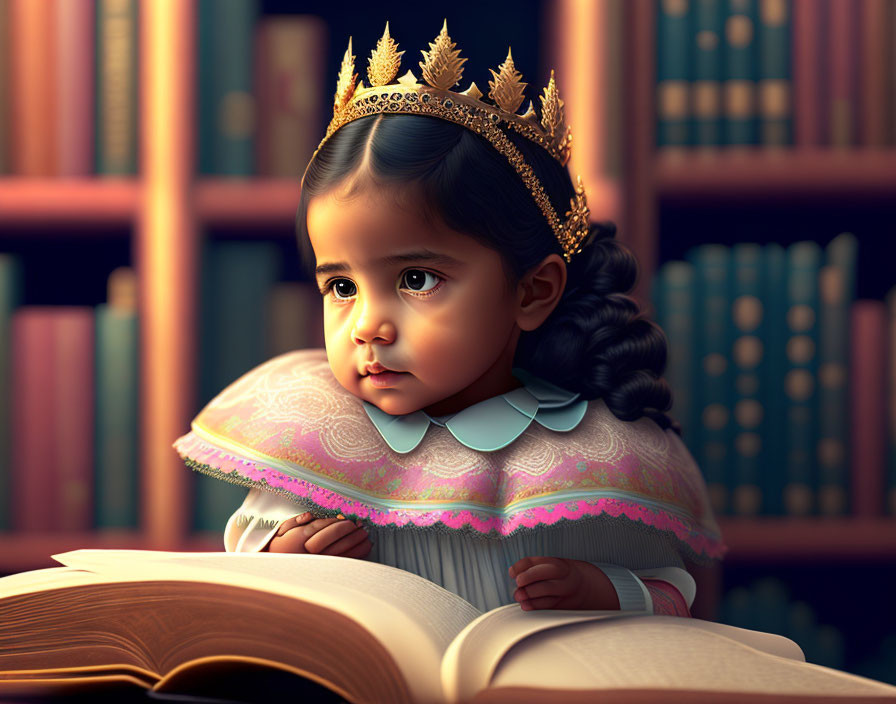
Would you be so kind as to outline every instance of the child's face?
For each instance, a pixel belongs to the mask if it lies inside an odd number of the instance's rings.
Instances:
[[[317,264],[316,281],[323,292],[326,347],[330,365],[339,383],[351,393],[397,416],[425,408],[434,415],[448,414],[518,386],[510,371],[519,334],[517,319],[521,297],[508,283],[499,253],[439,222],[432,223],[399,204],[394,190],[366,186],[348,199],[341,188],[310,201],[306,221]]]

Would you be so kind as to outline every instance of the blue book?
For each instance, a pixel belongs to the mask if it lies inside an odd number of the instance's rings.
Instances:
[[[694,265],[695,278],[696,322],[695,346],[697,369],[695,381],[697,414],[700,420],[695,447],[696,458],[706,480],[714,512],[719,515],[730,512],[728,491],[731,481],[731,412],[729,343],[730,339],[730,253],[728,247],[717,244],[705,244],[689,251],[685,257]]]
[[[725,142],[729,146],[757,144],[756,80],[758,59],[756,34],[757,18],[757,0],[727,0],[723,52],[726,71],[723,77],[723,118]]]
[[[657,59],[656,66],[657,148],[683,147],[690,143],[689,127],[690,115],[690,29],[691,19],[690,4],[688,0],[658,0],[656,7]]]
[[[0,253],[0,531],[12,529],[10,504],[12,475],[12,406],[11,345],[10,346],[12,313],[23,303],[24,290],[23,267],[19,258],[8,254]]]
[[[692,103],[694,143],[701,146],[717,147],[722,144],[722,73],[723,69],[722,48],[724,28],[722,8],[717,0],[694,0],[694,21],[692,38],[694,67],[692,73]]]

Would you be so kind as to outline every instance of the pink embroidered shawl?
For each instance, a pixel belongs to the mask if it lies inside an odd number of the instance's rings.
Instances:
[[[272,358],[235,381],[208,404],[192,422],[191,431],[174,442],[175,449],[192,469],[248,487],[257,487],[310,501],[324,512],[361,518],[381,526],[439,526],[501,536],[532,527],[610,515],[639,522],[648,528],[673,534],[683,549],[699,559],[722,557],[726,549],[710,509],[704,481],[691,455],[673,430],[664,431],[649,418],[628,422],[617,419],[601,399],[592,401],[582,422],[570,432],[554,432],[535,422],[509,446],[494,452],[473,451],[456,440],[446,428],[431,424],[418,448],[403,455],[389,449],[356,398],[341,387],[332,374],[323,350],[301,350]]]

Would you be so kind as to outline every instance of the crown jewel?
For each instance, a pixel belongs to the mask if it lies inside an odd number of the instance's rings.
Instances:
[[[489,96],[494,105],[482,101],[482,93],[474,82],[465,90],[457,92],[450,90],[460,82],[466,60],[449,36],[446,21],[419,63],[422,80],[409,70],[393,83],[398,74],[403,53],[389,33],[388,23],[368,61],[368,86],[357,80],[351,37],[341,65],[334,101],[334,115],[317,150],[342,126],[356,119],[379,113],[419,114],[433,116],[462,125],[487,139],[495,149],[505,156],[524,182],[557,237],[567,261],[579,251],[588,233],[588,210],[580,176],[564,220],[558,216],[537,176],[507,135],[506,130],[512,130],[545,149],[563,166],[568,162],[571,140],[553,70],[541,97],[541,115],[539,119],[531,99],[525,114],[517,112],[525,98],[524,91],[527,85],[514,65],[510,50],[497,71],[490,69]]]

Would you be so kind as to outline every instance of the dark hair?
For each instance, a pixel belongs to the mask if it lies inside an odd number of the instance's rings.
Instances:
[[[357,120],[340,128],[316,154],[305,175],[296,224],[300,248],[306,262],[314,262],[305,220],[309,201],[342,183],[368,157],[368,171],[362,175],[378,183],[416,185],[422,195],[421,211],[425,217],[438,216],[451,228],[468,234],[501,254],[510,279],[515,282],[551,253],[563,253],[552,229],[514,168],[487,140],[464,127],[433,117],[393,114],[382,114]],[[642,314],[637,303],[628,293],[635,283],[638,265],[632,253],[615,238],[616,226],[610,222],[592,224],[585,248],[567,265],[567,286],[555,310],[537,330],[521,334],[514,364],[562,387],[581,393],[585,399],[601,398],[618,418],[629,421],[647,416],[680,434],[680,425],[666,414],[672,403],[671,390],[662,376],[667,360],[667,341],[661,329]],[[537,175],[561,219],[568,209],[575,190],[568,172],[542,148],[509,130],[507,134]]]

